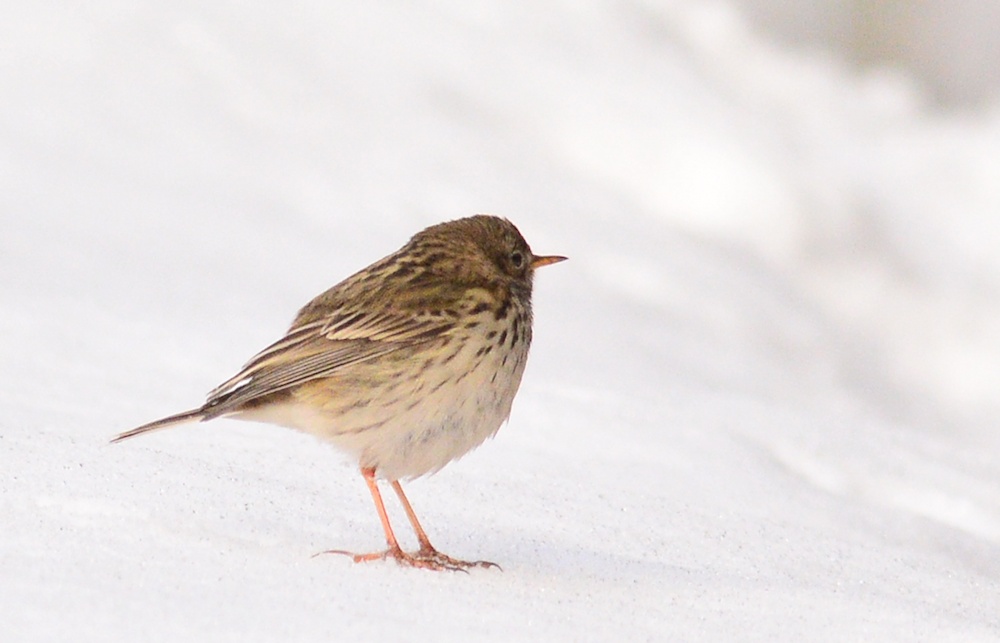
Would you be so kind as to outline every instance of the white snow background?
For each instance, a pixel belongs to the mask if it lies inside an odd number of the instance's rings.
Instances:
[[[0,640],[12,641],[658,640],[1000,640],[1000,109],[935,111],[903,73],[852,70],[832,56],[771,45],[724,3],[636,0],[523,3],[204,3],[100,2],[72,5],[44,1],[6,5],[0,34]],[[424,226],[480,211],[509,216],[537,251],[571,258],[536,275],[536,344],[510,422],[483,448],[406,488],[435,545],[454,556],[497,561],[504,569],[441,574],[312,554],[330,548],[373,550],[385,544],[370,499],[353,463],[308,436],[269,426],[225,421],[181,427],[118,445],[107,444],[118,431],[190,407],[284,330],[297,308],[330,285],[395,249]],[[400,510],[389,507],[407,547],[414,543]]]

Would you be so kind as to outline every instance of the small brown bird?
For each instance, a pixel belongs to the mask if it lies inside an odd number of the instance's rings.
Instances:
[[[415,235],[404,247],[326,291],[302,308],[285,336],[252,358],[240,372],[210,392],[202,407],[157,420],[116,436],[114,442],[178,424],[224,417],[277,424],[317,435],[356,458],[374,501],[389,548],[369,555],[330,550],[352,556],[355,562],[392,558],[402,565],[439,570],[496,566],[486,561],[467,562],[439,553],[430,543],[398,481],[432,473],[491,438],[508,417],[524,371],[532,333],[532,281],[535,269],[566,259],[561,256],[535,256],[515,226],[499,217],[479,215],[432,226]],[[376,478],[387,480],[397,495],[419,540],[419,550],[411,554],[400,549],[385,510]]]

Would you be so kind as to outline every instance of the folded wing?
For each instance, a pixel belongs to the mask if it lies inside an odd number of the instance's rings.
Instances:
[[[387,312],[369,313],[347,310],[294,328],[283,338],[262,351],[247,363],[241,371],[209,393],[207,402],[201,409],[206,419],[227,414],[272,394],[287,390],[312,380],[330,377],[351,365],[381,357],[396,351],[432,341],[445,334],[452,326],[449,320],[434,316],[421,316]]]

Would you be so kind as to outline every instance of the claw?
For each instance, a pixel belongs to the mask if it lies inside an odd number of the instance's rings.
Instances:
[[[433,561],[437,563],[453,569],[459,569],[463,571],[474,567],[503,569],[498,564],[488,561],[465,561],[453,558],[438,551],[432,547],[428,546],[423,546],[414,556],[422,560]]]

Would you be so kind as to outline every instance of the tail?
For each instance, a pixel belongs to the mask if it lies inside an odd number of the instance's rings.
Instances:
[[[138,427],[120,434],[111,440],[111,443],[117,443],[130,438],[149,432],[188,422],[199,421],[206,419],[206,414],[203,408],[187,411],[164,418]]]

